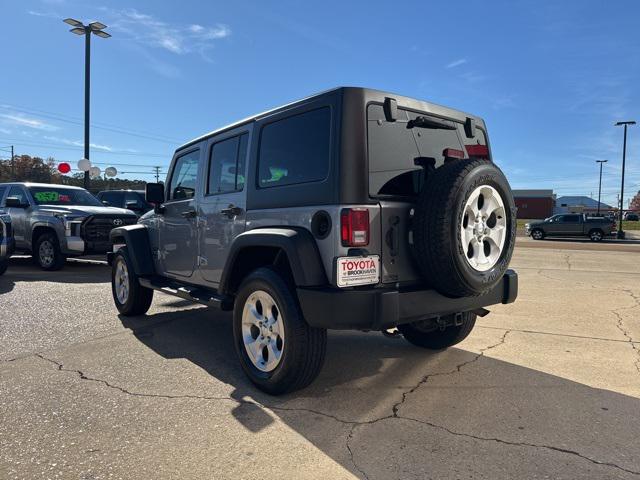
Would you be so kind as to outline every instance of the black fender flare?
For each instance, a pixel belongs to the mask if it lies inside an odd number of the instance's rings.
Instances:
[[[236,261],[244,249],[251,247],[274,247],[279,248],[286,254],[296,286],[301,287],[322,286],[328,283],[327,278],[316,242],[310,231],[304,228],[296,227],[281,227],[279,228],[258,228],[247,231],[237,236],[231,245],[220,281],[219,292],[224,294],[228,292],[230,281]]]
[[[135,273],[139,276],[146,276],[155,274],[155,270],[149,235],[147,226],[140,224],[135,224],[115,228],[111,230],[110,235],[111,243],[126,243],[128,253],[133,265]],[[117,240],[123,238],[123,242]]]

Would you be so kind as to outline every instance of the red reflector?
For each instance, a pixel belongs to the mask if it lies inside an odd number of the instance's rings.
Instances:
[[[367,209],[344,209],[341,213],[341,240],[343,246],[364,246],[369,244],[369,213]]]
[[[488,158],[489,154],[488,147],[484,145],[466,145],[465,147],[470,157]]]
[[[464,159],[465,155],[463,151],[461,150],[451,148],[447,148],[443,150],[443,156],[446,158],[453,158]]]

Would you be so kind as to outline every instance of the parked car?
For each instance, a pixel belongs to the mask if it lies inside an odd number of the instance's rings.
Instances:
[[[133,211],[136,215],[140,216],[153,209],[153,206],[146,202],[145,197],[145,192],[142,190],[108,190],[99,192],[96,196],[104,205],[127,209]]]
[[[639,221],[640,219],[640,217],[638,213],[632,212],[626,212],[624,215],[624,220],[629,221]]]
[[[63,267],[66,257],[76,257],[89,254],[103,254],[111,249],[109,234],[113,227],[137,223],[137,216],[129,210],[105,206],[85,189],[67,186],[31,183],[2,183],[0,187],[0,203],[11,217],[15,241],[15,251],[31,254],[38,265],[45,270],[56,270]]]
[[[4,274],[7,269],[9,258],[13,252],[14,248],[14,239],[12,229],[11,217],[7,214],[0,212],[0,275]]]
[[[517,274],[508,269],[516,234],[515,205],[508,182],[491,158],[485,122],[478,117],[418,100],[362,88],[338,88],[247,119],[188,142],[176,151],[165,184],[147,184],[146,199],[157,207],[134,224],[111,231],[115,251],[107,256],[112,268],[112,291],[115,304],[122,316],[144,314],[150,306],[154,289],[233,312],[233,337],[240,364],[251,381],[267,393],[278,394],[307,386],[318,374],[325,358],[327,329],[399,330],[409,342],[424,348],[440,350],[464,340],[488,305],[513,302],[517,294]]]
[[[562,214],[553,216],[541,221],[535,221],[525,224],[525,233],[536,240],[541,240],[548,236],[567,237],[583,236],[588,237],[593,241],[601,241],[604,237],[612,234],[616,226],[615,221],[605,217],[588,217],[584,214]]]

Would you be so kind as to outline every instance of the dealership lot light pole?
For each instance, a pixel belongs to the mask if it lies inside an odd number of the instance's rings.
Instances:
[[[616,123],[615,126],[624,126],[623,154],[622,161],[622,175],[621,188],[619,210],[619,217],[617,237],[619,239],[623,239],[625,236],[622,226],[623,218],[624,192],[625,165],[626,159],[627,128],[630,125],[634,125],[637,123],[634,121],[622,121]]]
[[[599,183],[598,197],[597,216],[600,216],[600,208],[601,192],[602,172],[603,163],[609,162],[607,161],[609,160],[595,160],[597,161],[595,162],[600,164],[600,168]]]
[[[85,36],[85,104],[84,127],[84,159],[90,160],[89,143],[90,101],[90,45],[91,33],[103,38],[108,38],[112,36],[104,31],[107,26],[99,22],[95,21],[85,25],[81,22],[72,18],[68,18],[62,21],[74,27],[69,31],[75,34]],[[89,190],[90,182],[90,175],[89,171],[84,171],[84,187]]]

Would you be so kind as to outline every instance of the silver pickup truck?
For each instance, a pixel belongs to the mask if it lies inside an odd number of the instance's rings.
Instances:
[[[588,237],[593,241],[600,241],[606,236],[611,235],[615,228],[615,221],[604,217],[589,217],[584,214],[559,214],[540,221],[535,221],[525,224],[525,233],[536,240],[541,240],[548,236],[566,237],[575,236],[581,236]]]
[[[29,183],[2,183],[0,187],[0,204],[11,217],[16,251],[32,254],[35,262],[44,270],[57,270],[63,267],[67,257],[75,257],[91,254],[103,254],[111,249],[109,234],[113,228],[137,223],[137,215],[126,209],[105,206],[90,193],[82,188],[58,185]]]
[[[14,241],[12,231],[12,226],[11,219],[9,215],[0,211],[0,275],[4,274],[8,266],[8,260],[12,253],[14,248]]]

